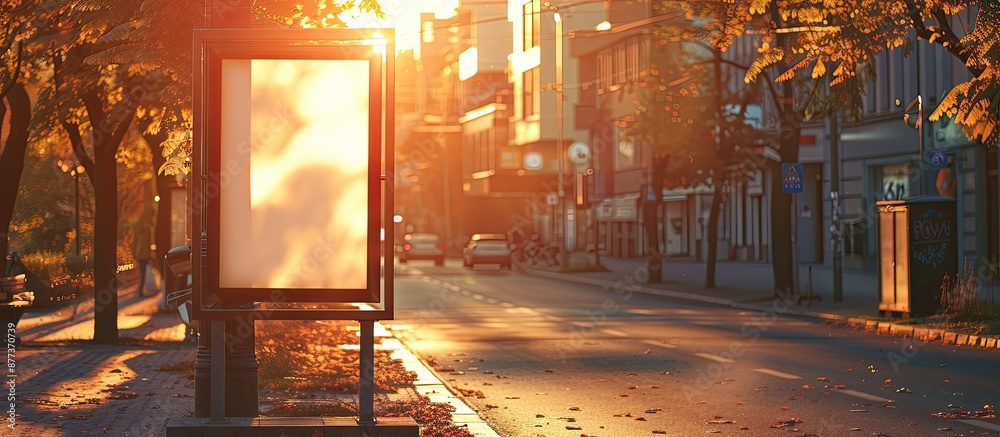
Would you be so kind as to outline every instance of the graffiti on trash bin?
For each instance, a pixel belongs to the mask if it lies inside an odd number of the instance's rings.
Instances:
[[[941,243],[937,245],[925,245],[919,246],[914,250],[913,258],[924,264],[935,268],[942,264],[946,258],[947,248],[947,243]]]
[[[912,223],[913,258],[925,265],[936,268],[942,264],[946,259],[948,248],[947,242],[951,239],[952,221],[944,217],[943,212],[930,208],[926,212],[920,213]]]

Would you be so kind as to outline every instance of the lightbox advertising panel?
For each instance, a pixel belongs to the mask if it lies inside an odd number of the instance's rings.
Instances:
[[[383,183],[383,173],[391,173],[391,125],[391,56],[387,61],[385,39],[372,39],[372,30],[224,30],[196,31],[195,51],[204,59],[194,63],[203,78],[195,81],[195,135],[193,170],[204,178],[193,190],[192,216],[196,234],[207,232],[206,254],[195,251],[195,265],[205,265],[201,312],[226,309],[225,302],[286,303],[292,302],[375,303],[383,302],[380,260],[385,248],[381,236],[383,216],[391,211],[391,179]],[[211,301],[224,303],[213,309]]]

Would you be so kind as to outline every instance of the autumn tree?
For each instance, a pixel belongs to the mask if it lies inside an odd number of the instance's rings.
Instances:
[[[74,154],[83,167],[94,192],[94,278],[95,318],[94,341],[100,343],[115,343],[118,339],[118,238],[119,208],[117,159],[121,144],[133,120],[136,108],[146,95],[157,92],[165,86],[161,80],[127,64],[105,64],[89,59],[115,43],[109,41],[108,35],[127,27],[142,10],[141,2],[68,2],[58,9],[57,27],[36,42],[49,53],[50,84],[40,102],[47,114],[46,120],[52,125],[60,126],[67,135]]]
[[[0,255],[7,256],[11,221],[13,216],[27,148],[32,112],[32,106],[26,86],[30,78],[26,59],[30,54],[31,48],[27,45],[44,18],[31,1],[11,1],[3,3],[0,19],[0,48]]]
[[[663,256],[659,248],[660,235],[657,216],[665,183],[670,188],[689,184],[694,185],[708,178],[713,154],[711,131],[713,109],[709,98],[705,92],[708,85],[694,78],[706,75],[705,67],[699,63],[698,53],[684,44],[655,33],[652,37],[648,66],[640,75],[640,79],[631,83],[633,113],[616,122],[638,144],[647,144],[651,151],[644,175],[645,180],[640,193],[640,208],[647,237],[647,268],[649,272],[648,282],[661,282]]]
[[[150,154],[150,168],[155,184],[155,191],[160,198],[156,221],[154,241],[160,255],[170,249],[171,215],[171,186],[178,174],[186,171],[186,158],[190,155],[191,105],[191,55],[192,31],[204,22],[204,2],[196,0],[173,1],[169,0],[147,0],[143,2],[143,12],[126,22],[121,23],[103,38],[108,43],[101,51],[90,56],[89,61],[102,64],[125,65],[136,74],[142,74],[148,81],[163,84],[155,90],[147,89],[139,98],[134,127],[139,133]]]
[[[998,104],[997,65],[1000,60],[1000,48],[994,35],[1000,19],[996,2],[953,0],[886,2],[859,0],[832,2],[817,0],[754,0],[746,2],[676,2],[691,19],[705,20],[705,29],[716,48],[725,49],[737,39],[753,33],[759,54],[746,73],[747,82],[765,77],[778,114],[780,139],[779,151],[782,162],[798,162],[798,139],[803,120],[821,118],[843,109],[855,121],[859,116],[866,83],[874,75],[873,60],[882,51],[900,49],[908,54],[915,41],[910,34],[939,45],[964,63],[974,78],[958,85],[945,97],[931,116],[932,121],[944,115],[954,117],[969,137],[992,145],[997,143]],[[791,236],[785,232],[772,232],[772,264],[777,290],[790,290],[793,282]],[[791,223],[790,199],[778,190],[780,173],[775,168],[772,172],[772,225],[775,230],[789,228]],[[964,34],[959,16],[976,9],[978,14],[971,30]]]
[[[877,43],[891,48],[901,45],[902,41],[881,39],[876,35],[866,35],[856,32],[841,32],[847,23],[857,20],[856,12],[837,4],[829,6],[820,1],[800,1],[754,0],[746,2],[669,2],[684,10],[689,19],[703,23],[704,37],[720,50],[725,50],[738,38],[747,38],[756,45],[758,56],[747,66],[745,81],[749,83],[761,78],[777,115],[778,150],[780,162],[793,163],[799,161],[799,139],[803,122],[812,118],[819,119],[836,111],[844,110],[852,118],[859,115],[866,82],[874,75],[874,69],[863,61],[872,58],[878,52]],[[794,250],[791,233],[792,217],[790,196],[781,192],[781,172],[776,162],[770,167],[771,183],[771,256],[776,293],[794,291]]]
[[[661,261],[657,212],[661,189],[705,183],[712,186],[714,195],[706,233],[708,245],[705,287],[714,287],[719,218],[723,196],[722,186],[734,177],[746,177],[746,172],[741,162],[747,157],[739,150],[766,140],[766,134],[746,123],[746,109],[758,100],[757,86],[750,85],[731,90],[727,87],[734,62],[721,58],[721,52],[702,40],[707,34],[697,23],[681,20],[665,20],[653,30],[648,71],[643,74],[643,80],[636,82],[635,112],[622,121],[634,133],[650,144],[652,151],[647,173],[651,193],[640,193],[649,245],[647,262],[651,283],[660,280]],[[658,12],[670,14],[669,5],[660,3],[653,6]],[[747,66],[735,65],[744,71]]]
[[[192,112],[191,107],[192,66],[191,57],[192,30],[204,27],[204,0],[144,0],[143,13],[122,24],[103,38],[109,43],[102,51],[91,56],[90,61],[99,63],[128,65],[130,70],[143,72],[148,76],[158,76],[164,83],[163,89],[156,93],[145,94],[137,109],[136,126],[149,149],[157,193],[160,197],[160,207],[157,213],[155,237],[156,246],[162,251],[168,250],[170,245],[170,187],[176,175],[188,172],[191,149]],[[328,2],[304,2],[299,4],[276,0],[261,0],[253,2],[254,27],[345,27],[343,20],[346,11],[352,9],[359,14],[365,13],[377,17],[381,15],[380,5],[372,0],[367,0],[352,4]]]

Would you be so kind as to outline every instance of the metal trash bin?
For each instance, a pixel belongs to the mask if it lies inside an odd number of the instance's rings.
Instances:
[[[186,339],[196,339],[198,334],[198,323],[190,318],[191,295],[192,291],[191,278],[192,269],[191,250],[190,246],[179,246],[171,249],[164,257],[164,303],[166,307],[176,310],[181,319],[186,326]]]
[[[921,317],[936,314],[940,308],[941,285],[945,275],[956,275],[958,271],[958,247],[957,208],[955,199],[935,196],[918,196],[902,200],[876,202],[879,215],[879,314],[885,316],[892,316],[897,312],[903,317]]]

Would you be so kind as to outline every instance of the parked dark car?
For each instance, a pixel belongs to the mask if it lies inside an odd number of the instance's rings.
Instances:
[[[463,251],[463,266],[473,268],[478,264],[499,264],[501,268],[511,269],[511,258],[510,244],[505,234],[474,234],[470,239]]]
[[[444,263],[444,251],[445,247],[438,235],[425,233],[415,233],[404,236],[404,242],[402,246],[402,250],[399,254],[399,263],[406,263],[411,260],[430,260],[434,261],[435,265],[442,266]]]

